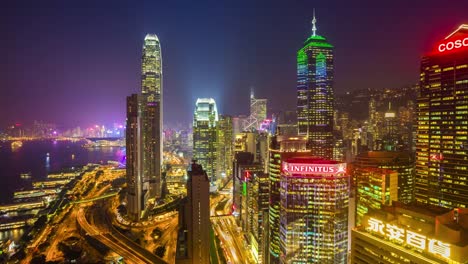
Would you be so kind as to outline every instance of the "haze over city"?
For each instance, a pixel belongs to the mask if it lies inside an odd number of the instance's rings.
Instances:
[[[360,88],[396,88],[418,82],[420,55],[431,49],[434,42],[465,20],[466,1],[458,0],[445,4],[438,1],[425,1],[394,1],[388,2],[362,1],[355,3],[340,1],[237,1],[233,2],[201,1],[196,4],[190,1],[77,1],[8,1],[0,11],[2,40],[0,44],[0,52],[6,63],[2,63],[0,74],[0,110],[6,114],[0,121],[0,126],[18,122],[29,123],[36,119],[59,124],[66,127],[92,125],[99,123],[123,122],[125,118],[125,95],[139,90],[142,39],[147,32],[156,32],[161,39],[165,92],[165,123],[191,123],[195,100],[199,97],[214,97],[222,114],[247,114],[248,101],[246,97],[253,85],[258,96],[269,98],[269,110],[275,111],[293,109],[295,104],[296,52],[311,31],[312,9],[316,8],[318,33],[326,36],[335,47],[336,59],[335,93],[340,94]]]
[[[0,10],[0,50],[6,63],[0,64],[0,234],[0,263],[265,264],[323,263],[343,264],[404,263],[431,264],[468,264],[468,1],[407,1],[344,3],[337,1],[209,1],[135,2],[104,1],[11,1]]]

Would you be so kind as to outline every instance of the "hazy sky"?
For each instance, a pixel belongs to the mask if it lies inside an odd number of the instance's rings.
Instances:
[[[250,87],[254,85],[257,96],[269,99],[269,110],[295,109],[296,99],[296,52],[311,33],[312,9],[316,8],[318,33],[328,39],[335,47],[335,93],[362,88],[391,88],[417,83],[420,57],[438,41],[464,22],[468,23],[468,0],[442,1],[423,0],[403,1],[254,1],[250,0],[220,1],[19,1],[4,2],[0,10],[0,53],[2,60],[0,64],[0,127],[12,122],[28,123],[34,120],[44,120],[67,126],[125,121],[125,97],[140,90],[140,67],[143,39],[146,33],[158,34],[162,46],[164,85],[164,123],[191,122],[196,97],[214,97],[222,114],[248,113],[248,99]]]

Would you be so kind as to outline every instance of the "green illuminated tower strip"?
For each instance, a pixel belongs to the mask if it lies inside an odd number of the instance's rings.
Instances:
[[[316,157],[317,156],[332,159],[333,155],[333,111],[334,107],[333,82],[334,77],[333,52],[333,46],[327,42],[324,37],[315,35],[315,31],[305,42],[303,47],[297,52],[297,101],[298,131],[299,135],[307,136],[310,148]]]

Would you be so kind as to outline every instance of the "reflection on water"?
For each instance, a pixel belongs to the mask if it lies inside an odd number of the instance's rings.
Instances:
[[[83,166],[89,163],[94,163],[105,164],[109,161],[116,161],[121,162],[124,160],[125,152],[124,148],[118,147],[96,148],[88,148],[82,147],[87,141],[68,141],[46,140],[35,140],[22,142],[22,146],[13,151],[11,146],[11,142],[0,142],[0,182],[0,204],[9,204],[13,202],[13,192],[22,189],[28,189],[32,188],[32,182],[37,181],[45,180],[48,173],[52,173],[60,171],[64,169]],[[23,228],[14,230],[0,231],[0,240],[11,238],[17,240],[24,232]],[[31,179],[23,179],[20,175],[26,173],[31,173]]]
[[[12,229],[14,230],[9,230],[1,231],[0,234],[0,240],[4,241],[10,239],[10,240],[14,240],[15,242],[19,241],[19,240],[24,233],[26,231],[23,229]]]

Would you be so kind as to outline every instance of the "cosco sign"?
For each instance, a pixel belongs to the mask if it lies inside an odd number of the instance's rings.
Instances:
[[[448,42],[447,43],[443,43],[438,46],[438,51],[441,52],[449,51],[454,49],[458,49],[464,47],[468,47],[468,37],[466,37],[466,38]]]

